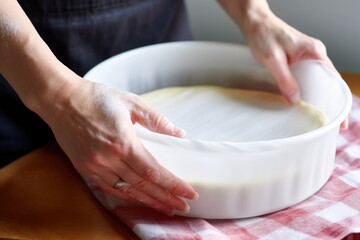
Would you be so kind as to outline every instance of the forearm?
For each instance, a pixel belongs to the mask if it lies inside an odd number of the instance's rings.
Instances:
[[[16,0],[5,0],[0,2],[0,37],[1,41],[0,48],[0,71],[15,90],[27,107],[40,115],[44,115],[41,110],[50,106],[44,106],[52,99],[62,99],[61,95],[67,93],[64,90],[69,83],[71,76],[75,74],[60,63],[45,43],[38,34],[30,21],[19,5]]]

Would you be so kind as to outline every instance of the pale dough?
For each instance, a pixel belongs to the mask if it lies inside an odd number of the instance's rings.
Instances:
[[[177,126],[184,129],[187,133],[186,138],[194,140],[237,142],[243,142],[260,141],[278,139],[290,137],[302,134],[318,128],[326,124],[327,118],[323,113],[310,104],[303,102],[292,106],[285,101],[283,97],[277,94],[265,92],[221,87],[215,86],[193,86],[189,87],[181,87],[165,88],[141,95],[143,100],[158,111],[166,116]]]

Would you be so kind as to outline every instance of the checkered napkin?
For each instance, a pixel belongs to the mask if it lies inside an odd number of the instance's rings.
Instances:
[[[334,171],[329,180],[321,190],[306,200],[296,205],[281,211],[263,216],[244,219],[230,220],[211,220],[188,218],[176,216],[171,218],[147,208],[125,207],[116,206],[112,211],[115,215],[141,238],[146,240],[173,239],[177,240],[184,239],[235,239],[249,240],[258,239],[272,239],[276,240],[280,239],[342,239],[352,233],[360,233],[360,99],[354,96],[353,108],[348,130],[341,132],[338,141]],[[346,239],[360,239],[359,235],[353,235]]]

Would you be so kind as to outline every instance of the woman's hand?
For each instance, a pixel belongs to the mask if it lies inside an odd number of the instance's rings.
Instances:
[[[288,25],[269,11],[262,11],[258,16],[252,16],[253,20],[249,21],[246,27],[246,37],[253,56],[269,70],[275,78],[280,91],[290,103],[297,103],[300,99],[300,93],[295,79],[290,70],[289,65],[305,59],[317,59],[323,61],[323,63],[332,69],[338,74],[330,59],[328,58],[325,45],[319,40],[306,35]]]
[[[304,59],[318,59],[322,61],[337,73],[332,63],[327,55],[325,46],[322,42],[306,35],[298,31],[284,22],[272,13],[266,0],[241,0],[235,1],[223,0],[219,0],[220,3],[233,19],[240,28],[244,34],[255,59],[262,64],[271,72],[275,79],[279,89],[283,96],[291,103],[295,103],[301,100],[298,86],[295,79],[290,70],[289,65]]]
[[[254,57],[269,70],[276,80],[277,86],[284,97],[291,103],[295,103],[299,102],[301,98],[298,86],[294,77],[290,70],[289,65],[305,59],[314,59],[321,60],[327,67],[340,76],[333,64],[327,55],[326,47],[320,40],[313,38],[302,33],[287,24],[270,12],[263,15],[263,18],[253,21],[248,28],[246,36],[247,36],[247,40]],[[346,129],[348,124],[347,118],[341,125],[341,129]]]
[[[133,124],[138,123],[152,131],[177,137],[184,137],[184,131],[174,126],[168,119],[156,112],[144,103],[137,95],[117,90],[79,78],[76,82],[76,87],[68,91],[62,96],[65,100],[53,110],[52,116],[46,118],[58,142],[77,170],[97,184],[103,191],[114,196],[132,202],[141,203],[164,213],[171,215],[176,211],[188,211],[189,208],[184,198],[197,199],[197,194],[191,186],[178,178],[161,166],[143,146],[136,134]],[[113,187],[120,178],[123,182],[117,190]]]
[[[330,69],[336,74],[340,75],[327,55],[326,47],[321,41],[312,37],[305,35],[287,24],[277,17],[270,11],[261,12],[261,16],[256,16],[246,28],[246,37],[250,48],[256,60],[265,66],[269,70],[276,80],[277,86],[284,97],[291,103],[295,103],[299,102],[301,98],[298,86],[294,77],[290,70],[289,65],[305,59],[315,59],[320,60]],[[341,129],[347,129],[348,125],[348,118],[341,125]]]
[[[267,1],[263,0],[240,0],[236,1],[226,0],[218,0],[224,8],[234,20],[243,32],[246,38],[253,55],[257,61],[266,67],[273,76],[280,91],[290,104],[296,103],[300,101],[301,97],[297,83],[293,75],[290,70],[290,65],[299,61],[307,59],[316,59],[320,60],[335,73],[339,74],[332,63],[327,54],[325,45],[319,40],[306,35],[300,32],[287,24],[273,14],[268,5]],[[342,124],[342,128],[347,128],[347,119]]]
[[[88,81],[78,76],[59,61],[38,34],[16,0],[0,1],[0,40],[5,44],[0,44],[0,60],[0,70],[28,108],[38,114],[51,127],[58,142],[79,172],[97,184],[104,191],[116,197],[130,201],[144,204],[170,215],[176,211],[188,211],[188,205],[184,199],[197,199],[197,194],[191,186],[178,178],[160,165],[141,143],[134,130],[133,124],[138,123],[153,131],[178,137],[182,137],[185,133],[176,127],[165,118],[144,104],[136,95],[108,88],[102,85]],[[120,179],[125,182],[115,186]]]

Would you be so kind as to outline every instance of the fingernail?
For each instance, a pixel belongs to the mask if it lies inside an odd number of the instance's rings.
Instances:
[[[186,133],[183,129],[176,127],[174,123],[173,123],[169,120],[166,117],[167,122],[165,126],[166,132],[168,132],[168,134],[170,134],[174,136],[180,137],[184,137],[186,134]]]
[[[198,200],[199,199],[199,195],[196,191],[193,195],[194,196],[188,196],[191,194],[187,194],[186,196],[183,196],[187,198],[190,200]]]
[[[192,200],[198,200],[199,199],[199,195],[196,191]]]
[[[175,215],[175,210],[170,210],[172,211],[167,211],[163,213],[171,217]]]
[[[341,123],[341,129],[343,130],[347,130],[348,128],[348,119],[345,119],[347,120],[343,120],[345,121]]]
[[[175,135],[182,138],[185,137],[186,133],[186,131],[180,128],[176,127],[175,127],[174,131],[174,135]]]
[[[301,99],[300,100],[300,96],[299,92],[290,92],[287,97],[288,97],[288,101],[292,104],[294,104],[299,103]]]
[[[178,207],[176,211],[175,209],[175,214],[178,213],[182,213],[186,214],[190,212],[190,207],[188,204],[184,207],[186,208],[180,209]]]
[[[186,205],[185,209],[184,209],[180,212],[184,213],[188,213],[190,210],[190,206],[188,205]]]

